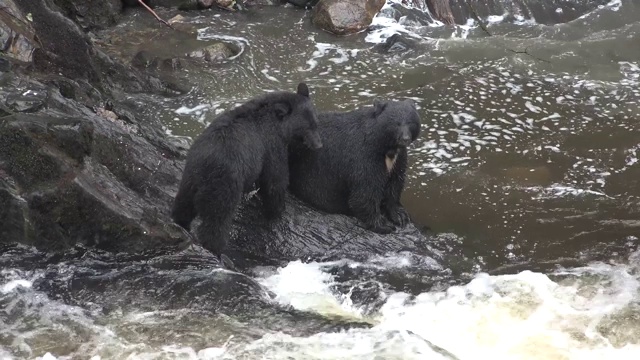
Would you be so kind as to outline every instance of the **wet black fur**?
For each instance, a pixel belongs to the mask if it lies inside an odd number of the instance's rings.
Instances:
[[[323,149],[310,151],[299,142],[293,142],[290,146],[289,162],[290,176],[290,191],[296,196],[310,205],[329,213],[338,213],[354,216],[363,222],[366,228],[379,233],[390,233],[395,229],[388,221],[400,226],[405,226],[410,220],[408,215],[400,203],[400,197],[403,190],[407,165],[407,146],[417,138],[420,132],[420,119],[412,100],[398,101],[387,101],[375,100],[374,105],[349,112],[340,112],[318,113],[318,132],[323,141]],[[386,171],[385,156],[397,154],[397,160],[391,172]]]
[[[172,210],[172,218],[179,225],[188,230],[193,219],[199,215],[202,221],[196,233],[204,248],[221,257],[226,247],[233,218],[244,193],[254,190],[254,184],[258,185],[266,218],[271,219],[279,217],[285,209],[285,194],[288,184],[288,144],[292,139],[310,134],[316,136],[317,116],[306,85],[302,82],[298,87],[298,93],[286,92],[274,92],[255,98],[236,108],[223,113],[216,118],[194,142],[188,152],[181,182]]]

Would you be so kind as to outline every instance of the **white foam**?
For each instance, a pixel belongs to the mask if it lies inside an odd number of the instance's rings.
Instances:
[[[334,63],[338,64],[347,62],[351,57],[355,57],[359,51],[358,49],[353,49],[347,50],[333,44],[323,43],[319,43],[315,43],[316,50],[312,54],[310,59],[305,63],[309,66],[305,68],[301,67],[298,68],[299,71],[309,71],[315,69],[318,65],[318,59],[322,58],[332,53],[339,55],[337,57],[329,58],[328,60]]]
[[[13,291],[17,288],[20,287],[31,288],[32,286],[32,282],[27,280],[21,279],[17,279],[19,280],[13,280],[8,282],[0,287],[0,292],[4,294],[6,294]]]
[[[210,105],[206,104],[200,104],[190,108],[186,106],[182,106],[174,111],[175,113],[180,114],[190,114],[195,113],[197,114],[202,111],[210,108]]]
[[[0,346],[0,360],[13,360],[13,358],[9,352],[2,347],[4,346]]]
[[[283,304],[291,305],[297,309],[306,310],[313,310],[319,313],[328,314],[338,314],[349,317],[361,317],[360,309],[353,308],[349,295],[339,299],[330,288],[335,284],[333,276],[322,271],[321,267],[327,265],[319,263],[304,263],[300,261],[293,261],[283,268],[279,268],[275,273],[260,279],[260,283],[277,295],[275,300]]]
[[[369,359],[375,356],[390,359],[411,359],[438,358],[438,354],[429,343],[435,344],[462,359],[488,358],[501,360],[514,359],[636,359],[640,357],[640,345],[628,341],[614,346],[617,326],[624,330],[638,325],[632,318],[624,315],[639,299],[640,281],[637,269],[622,265],[609,265],[596,263],[584,268],[559,271],[554,275],[564,277],[556,281],[545,274],[527,271],[512,275],[491,276],[482,272],[466,285],[452,287],[442,292],[426,292],[414,297],[404,293],[394,293],[387,297],[379,313],[369,317],[377,324],[369,329],[357,329],[336,333],[322,333],[303,338],[281,334],[270,334],[244,348],[242,354],[262,354],[270,359],[283,359],[311,353],[322,359]],[[333,277],[324,271],[319,263],[292,262],[269,278],[268,285],[279,297],[295,307],[314,311],[317,301],[309,302],[309,292],[316,288],[318,296],[333,297],[333,302],[340,303],[339,295],[326,290]],[[616,321],[604,321],[609,317],[615,317]]]

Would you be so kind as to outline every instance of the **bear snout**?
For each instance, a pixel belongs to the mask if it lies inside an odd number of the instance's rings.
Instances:
[[[403,126],[400,131],[398,140],[398,144],[401,146],[406,147],[410,145],[412,141],[412,138],[411,133],[408,127],[407,126]]]
[[[319,149],[323,147],[323,145],[320,137],[317,131],[308,131],[305,136],[304,138],[304,142],[306,146],[312,149]]]

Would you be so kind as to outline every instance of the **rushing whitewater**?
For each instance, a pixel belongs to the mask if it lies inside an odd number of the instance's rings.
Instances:
[[[633,0],[613,0],[566,23],[544,25],[515,13],[494,14],[449,28],[434,20],[427,10],[403,7],[390,0],[367,32],[340,38],[319,31],[310,24],[308,12],[288,7],[264,7],[250,15],[198,13],[184,21],[198,29],[196,41],[233,41],[242,52],[225,65],[189,69],[183,73],[197,88],[180,99],[133,95],[132,100],[151,104],[147,110],[163,120],[165,133],[193,137],[217,114],[261,92],[286,87],[304,78],[310,85],[318,110],[345,110],[372,103],[375,96],[415,99],[423,121],[422,135],[411,149],[407,188],[402,200],[417,225],[428,225],[435,234],[430,245],[443,255],[435,259],[404,252],[356,259],[345,257],[322,263],[300,259],[271,266],[251,267],[245,276],[208,268],[200,253],[188,253],[187,266],[150,259],[124,259],[83,250],[58,262],[25,246],[0,254],[0,359],[414,359],[575,360],[640,358],[640,130],[640,4]],[[140,27],[135,14],[124,18],[125,26],[107,30],[114,48],[156,31]],[[383,54],[373,48],[395,34],[410,40],[412,47]],[[219,281],[233,275],[239,297],[214,301]]]
[[[83,309],[66,306],[30,289],[34,274],[2,271],[2,300],[8,299],[13,292],[15,300],[8,303],[8,308],[28,304],[30,318],[42,325],[60,323],[58,327],[47,329],[52,340],[71,331],[70,324],[89,334],[84,350],[72,357],[89,354],[105,358],[261,359],[374,359],[470,359],[482,356],[492,359],[636,359],[639,353],[637,317],[640,285],[640,253],[633,253],[627,261],[635,265],[595,263],[572,269],[561,269],[545,274],[526,270],[516,274],[491,276],[480,272],[470,282],[441,291],[429,291],[415,295],[389,290],[383,283],[378,295],[383,303],[376,309],[368,309],[367,304],[355,303],[349,292],[342,293],[334,289],[341,284],[330,274],[332,267],[341,266],[368,268],[399,267],[409,273],[417,265],[396,256],[360,263],[349,261],[326,263],[291,262],[283,268],[258,270],[258,279],[275,293],[277,302],[307,311],[317,312],[329,317],[359,318],[374,325],[370,328],[327,333],[323,332],[304,337],[275,333],[266,334],[253,342],[235,341],[232,334],[216,348],[196,348],[173,343],[169,338],[160,346],[131,342],[132,339],[144,340],[146,335],[129,333],[124,328],[156,323],[161,328],[181,319],[181,311],[133,313],[124,315],[117,320],[120,324],[94,322]],[[16,336],[17,328],[2,328],[3,336],[15,336],[14,346],[28,347],[29,338],[45,336],[42,330]],[[186,322],[180,325],[191,329],[193,342],[203,330]],[[3,359],[12,359],[7,349],[2,349]],[[364,282],[355,282],[354,287],[369,286]],[[212,322],[210,326],[220,326],[223,322]],[[55,359],[50,353],[41,359]]]

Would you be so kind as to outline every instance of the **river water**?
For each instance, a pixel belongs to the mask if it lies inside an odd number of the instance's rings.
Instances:
[[[415,99],[422,118],[422,135],[410,149],[409,181],[402,200],[416,224],[426,226],[460,251],[442,265],[408,253],[322,263],[295,261],[275,267],[254,267],[245,275],[207,269],[206,256],[196,250],[151,261],[142,257],[123,258],[79,249],[59,259],[23,247],[7,249],[0,258],[0,359],[480,359],[640,359],[640,115],[640,4],[633,0],[614,0],[566,23],[551,25],[519,16],[493,16],[482,19],[485,30],[474,21],[449,29],[431,21],[428,14],[388,2],[369,32],[339,38],[313,28],[308,11],[286,7],[261,8],[242,14],[210,11],[187,14],[185,22],[198,29],[198,40],[230,40],[243,52],[225,64],[186,67],[178,73],[198,86],[185,97],[170,98],[136,95],[132,100],[148,104],[149,115],[161,117],[168,135],[196,136],[216,114],[266,90],[294,89],[299,80],[309,83],[318,110],[347,110],[373,102],[374,97]],[[115,30],[110,51],[129,58],[141,47],[176,54],[192,44],[173,39],[144,12],[132,11]],[[407,52],[380,54],[372,48],[396,32],[415,42],[415,47]],[[215,286],[229,277],[238,280],[233,289]],[[211,291],[227,294],[223,299],[212,303]]]

